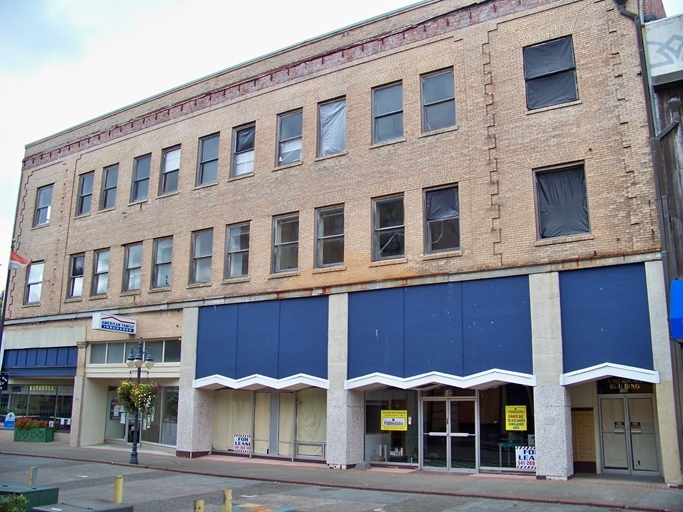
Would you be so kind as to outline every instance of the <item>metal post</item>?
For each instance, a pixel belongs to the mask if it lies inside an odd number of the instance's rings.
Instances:
[[[38,467],[33,466],[35,467],[30,467],[28,475],[28,484],[31,485],[36,485],[38,468]]]
[[[114,491],[113,504],[122,504],[123,496],[123,476],[120,475],[115,477],[114,487]]]
[[[224,490],[223,493],[223,497],[222,512],[231,512],[233,511],[232,502],[232,491],[231,489],[229,490]]]
[[[135,411],[133,444],[129,463],[138,465],[138,444],[140,440],[139,409],[136,407]],[[141,363],[143,359],[143,341],[140,337],[136,357]],[[139,386],[141,382],[141,365],[137,367],[137,373],[136,382]]]
[[[194,512],[204,512],[204,500],[195,500],[194,503]]]

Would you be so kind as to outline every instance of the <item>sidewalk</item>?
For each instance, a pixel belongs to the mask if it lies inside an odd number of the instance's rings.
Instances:
[[[322,464],[263,459],[251,459],[233,456],[211,455],[195,459],[180,458],[158,451],[150,450],[148,445],[139,450],[139,467],[215,476],[311,485],[371,490],[526,501],[645,511],[683,511],[683,489],[668,488],[660,479],[637,479],[600,475],[579,475],[567,481],[536,480],[534,476],[491,474],[445,474],[397,468],[373,468],[369,470],[332,470]],[[8,454],[122,465],[128,465],[130,449],[106,445],[84,448],[71,448],[68,444],[57,442],[43,444],[0,442],[0,454]]]

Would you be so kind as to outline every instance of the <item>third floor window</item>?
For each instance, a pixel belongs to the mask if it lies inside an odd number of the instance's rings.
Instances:
[[[199,144],[199,157],[196,184],[198,186],[216,182],[217,178],[219,151],[220,134],[214,134],[200,139]]]
[[[53,185],[42,187],[37,190],[36,204],[33,225],[34,227],[49,224],[51,209],[51,203],[53,192]]]
[[[116,200],[116,196],[118,173],[118,165],[114,165],[104,169],[102,185],[102,191],[100,205],[101,210],[112,208],[114,208]]]
[[[76,210],[76,215],[84,215],[90,213],[91,209],[91,204],[93,184],[94,172],[90,172],[80,176]]]
[[[149,180],[150,175],[151,155],[145,155],[135,159],[133,174],[133,181],[131,191],[131,202],[146,200],[148,198]]]

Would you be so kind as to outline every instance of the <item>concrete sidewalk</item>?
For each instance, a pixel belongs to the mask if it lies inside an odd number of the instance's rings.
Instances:
[[[411,493],[512,500],[646,511],[683,511],[683,489],[668,488],[660,479],[639,479],[598,475],[579,475],[566,482],[538,480],[533,476],[496,474],[446,474],[398,468],[373,468],[369,470],[329,470],[324,464],[263,459],[251,459],[233,456],[211,455],[195,459],[180,458],[151,449],[149,445],[144,445],[139,451],[139,467],[213,476],[322,486]],[[93,462],[128,466],[129,448],[107,445],[84,448],[73,448],[65,443],[26,443],[0,442],[0,454],[8,454]]]

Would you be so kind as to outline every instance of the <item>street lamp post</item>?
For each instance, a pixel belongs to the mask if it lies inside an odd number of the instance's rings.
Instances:
[[[143,339],[139,338],[137,352],[131,347],[126,363],[130,369],[136,368],[137,373],[136,382],[139,385],[141,381],[141,374],[143,363],[143,355],[144,357],[144,365],[149,370],[153,367],[154,363],[151,353],[151,349],[143,351]],[[133,444],[129,463],[138,465],[138,453],[137,446],[140,441],[140,412],[138,407],[135,408],[134,427]]]

